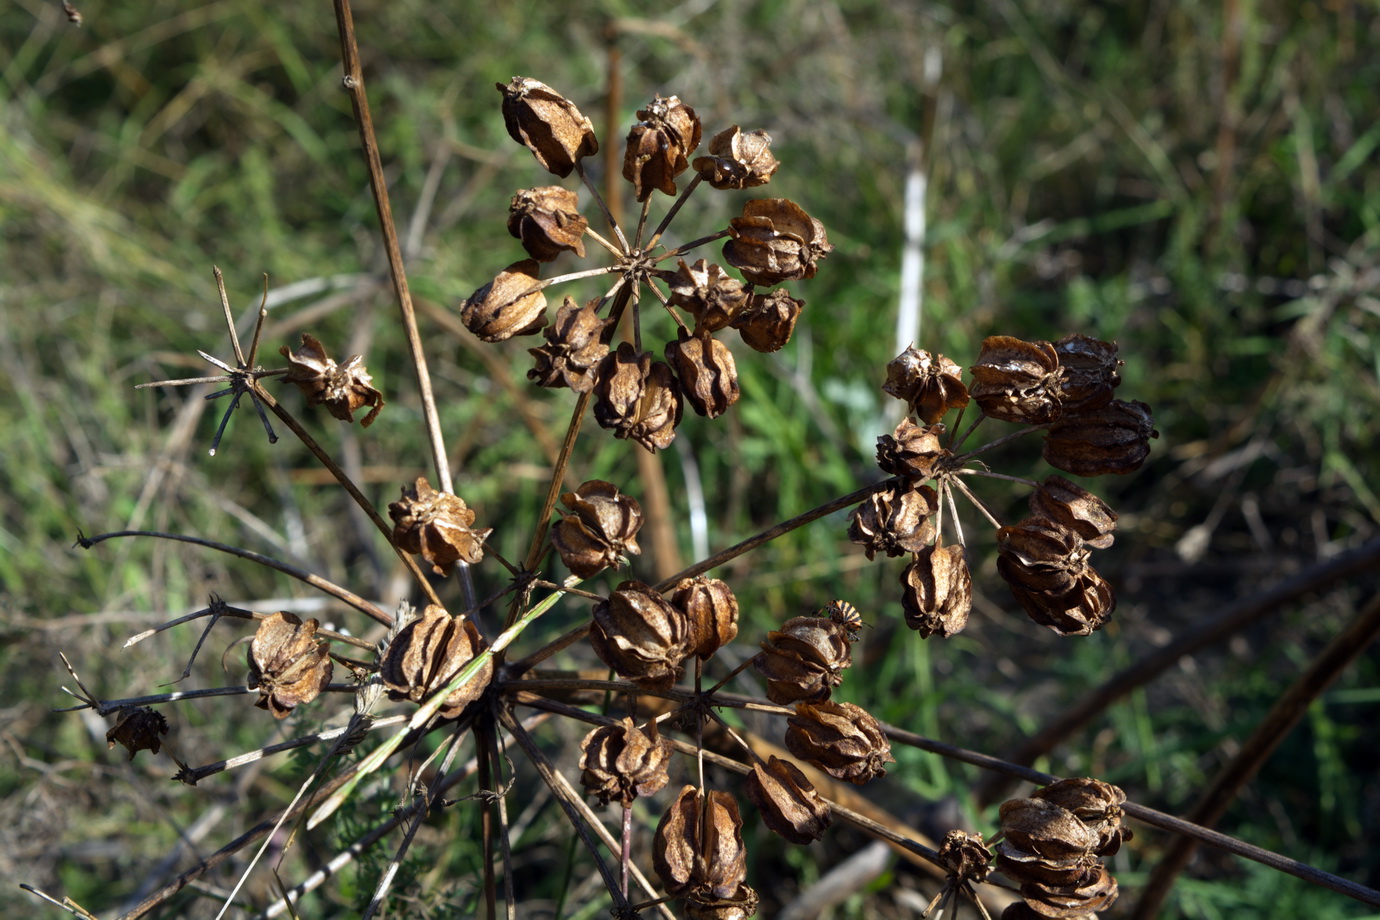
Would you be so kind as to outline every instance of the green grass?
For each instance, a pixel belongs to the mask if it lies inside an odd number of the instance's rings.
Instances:
[[[870,621],[842,696],[916,731],[996,755],[1149,648],[1279,573],[1374,538],[1380,522],[1376,266],[1380,264],[1376,12],[1365,5],[1239,5],[1239,62],[1226,59],[1222,6],[1009,2],[984,5],[748,0],[623,34],[623,126],[654,91],[679,94],[704,117],[707,135],[730,123],[769,129],[783,166],[767,193],[792,198],[824,222],[837,249],[796,293],[809,303],[793,343],[775,356],[738,355],[744,398],[725,419],[682,428],[708,503],[708,545],[715,550],[878,476],[872,453],[895,408],[878,387],[893,355],[907,146],[923,123],[925,49],[943,55],[930,148],[923,346],[969,365],[988,333],[1050,339],[1077,330],[1121,343],[1125,396],[1151,403],[1162,435],[1144,471],[1093,486],[1124,516],[1117,542],[1098,565],[1119,589],[1117,619],[1090,639],[1063,641],[1024,620],[994,574],[990,534],[970,534],[980,605],[962,637],[924,643],[901,625],[895,560],[865,564],[837,514],[726,568],[743,605],[744,638],[842,595]],[[71,895],[92,910],[115,910],[193,821],[216,803],[257,816],[295,783],[281,766],[184,789],[166,781],[170,762],[109,752],[95,726],[47,710],[67,703],[58,650],[105,696],[141,693],[180,674],[196,635],[177,631],[122,652],[127,635],[205,604],[205,599],[308,598],[306,589],[241,562],[151,540],[72,549],[77,534],[136,527],[193,533],[293,560],[392,606],[405,588],[378,537],[359,525],[290,437],[270,448],[248,411],[233,419],[218,457],[205,456],[222,407],[189,390],[133,390],[137,382],[207,373],[195,350],[229,357],[210,267],[219,264],[241,321],[255,308],[266,271],[271,288],[337,278],[334,289],[274,304],[265,358],[310,330],[339,356],[362,352],[390,404],[368,432],[303,413],[328,450],[359,465],[366,494],[381,508],[429,464],[348,100],[339,87],[339,50],[328,6],[213,3],[80,4],[86,23],[73,29],[54,3],[24,0],[0,24],[0,393],[0,661],[12,758],[1,769],[7,877]],[[493,85],[523,73],[558,87],[590,113],[606,146],[622,147],[602,123],[605,22],[646,12],[613,0],[584,5],[578,20],[547,0],[483,10],[405,1],[356,9],[373,109],[401,232],[421,213],[408,271],[415,294],[448,310],[521,252],[503,228],[512,189],[549,181],[505,134]],[[1051,772],[1096,772],[1146,804],[1182,813],[1289,681],[1376,589],[1372,577],[1273,617],[1117,705],[1048,760]],[[1250,787],[1222,829],[1375,886],[1380,881],[1365,842],[1376,833],[1373,716],[1380,666],[1372,652],[1340,679]],[[506,378],[425,317],[426,344],[464,494],[510,559],[522,555],[546,460],[528,425],[563,431],[570,395],[527,387],[525,342],[490,349]],[[1176,890],[1182,916],[1367,916],[1364,907],[1247,864],[1211,858]],[[203,763],[280,738],[242,699],[179,709],[178,755]],[[892,772],[906,800],[966,799],[970,772],[913,751]],[[640,484],[630,452],[588,424],[572,476]],[[241,632],[218,627],[187,684],[217,686],[242,680]],[[676,227],[684,234],[721,225],[747,195],[695,195]],[[764,839],[760,868],[814,879],[839,852],[777,851]],[[373,891],[372,863],[302,913],[335,916]],[[1117,873],[1132,894],[1165,840],[1140,831]],[[561,823],[548,811],[525,853],[536,866],[558,865]],[[662,454],[677,521],[690,517],[687,454]],[[476,888],[443,889],[436,868],[420,864],[410,895],[469,904]],[[428,854],[474,832],[469,814],[429,825]],[[34,834],[120,847],[38,853],[18,844]],[[1217,520],[1201,557],[1174,552],[1189,527]],[[839,916],[871,916],[893,903],[880,891],[841,908]],[[452,853],[437,865],[467,879],[478,857]],[[1013,449],[992,462],[1024,464],[1044,476],[1034,452]],[[507,581],[497,567],[478,571],[481,596]],[[200,845],[212,849],[241,829],[223,824]],[[1012,493],[995,483],[982,493],[1004,508]],[[358,829],[387,806],[361,803]],[[680,552],[691,557],[690,527],[680,523]]]

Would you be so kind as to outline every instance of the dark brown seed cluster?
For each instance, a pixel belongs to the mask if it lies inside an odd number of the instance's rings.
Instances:
[[[626,718],[619,724],[599,727],[590,732],[582,741],[581,780],[587,794],[598,797],[600,804],[606,805],[612,800],[628,807],[636,797],[652,795],[664,788],[669,780],[667,767],[672,751],[670,744],[658,734],[655,722],[651,723],[648,733],[637,728],[631,718]]]
[[[850,633],[846,627],[828,617],[795,617],[783,624],[780,630],[771,631],[761,644],[762,652],[754,660],[754,666],[767,680],[767,698],[780,705],[790,705],[800,701],[826,701],[843,679],[843,671],[852,664]]]
[[[562,494],[561,501],[569,511],[551,528],[550,539],[566,566],[581,579],[589,578],[607,568],[620,566],[625,557],[639,555],[641,551],[635,538],[643,523],[642,509],[635,499],[621,493],[614,484],[602,480],[584,482],[576,491]]]
[[[764,824],[770,829],[792,843],[803,845],[819,840],[832,822],[832,813],[828,803],[821,799],[814,787],[796,765],[790,761],[771,756],[766,763],[755,763],[747,779],[745,789],[748,798],[758,809]]]
[[[634,233],[611,226],[608,240],[596,235],[580,212],[577,193],[556,185],[519,190],[511,201],[508,232],[521,241],[530,258],[514,263],[460,304],[461,322],[483,342],[496,342],[545,330],[546,345],[529,350],[536,363],[527,376],[541,386],[593,394],[593,414],[598,425],[653,452],[670,445],[687,406],[708,419],[724,415],[740,396],[738,365],[731,348],[716,334],[733,327],[753,351],[777,351],[789,341],[804,303],[776,284],[814,277],[818,262],[832,250],[822,223],[785,198],[748,200],[728,227],[673,250],[661,244],[666,227],[653,231],[643,222]],[[681,196],[665,223],[678,214],[686,197],[701,184],[720,189],[746,189],[766,184],[779,168],[766,133],[731,127],[710,139],[707,156],[694,157],[693,177],[682,193],[678,185],[702,139],[702,123],[693,108],[678,97],[657,95],[642,109],[627,136],[622,172],[638,201],[647,202],[654,191]],[[516,76],[503,86],[503,116],[510,135],[529,149],[544,168],[562,178],[577,170],[584,179],[581,161],[599,149],[590,123],[571,102],[540,81]],[[583,259],[589,237],[613,255],[615,282],[605,295],[580,306],[569,297],[548,326],[544,285],[566,279],[541,280],[541,267],[568,252]],[[643,342],[642,303],[667,303],[677,328],[660,353]],[[741,274],[741,280],[705,258],[690,263],[682,256],[696,245],[728,235],[722,259]],[[614,336],[628,314],[632,314],[630,340],[614,345]],[[644,250],[627,241],[640,241],[651,238]],[[661,266],[674,258],[678,272]]]
[[[352,422],[354,412],[365,406],[370,407],[370,411],[361,421],[361,426],[366,428],[372,424],[385,404],[381,392],[372,385],[372,378],[364,367],[362,356],[351,356],[344,364],[338,364],[328,356],[323,346],[314,336],[303,333],[301,346],[295,353],[284,346],[279,351],[289,362],[288,372],[283,378],[285,382],[296,385],[305,396],[309,407],[324,405],[332,416],[343,421]]]
[[[667,689],[680,679],[684,671],[684,661],[691,653],[694,638],[689,620],[685,613],[642,582],[630,581],[621,583],[608,599],[595,605],[589,641],[599,658],[620,676],[649,690]]]
[[[1081,918],[1111,907],[1118,895],[1118,885],[1101,860],[1117,853],[1123,840],[1131,838],[1131,832],[1121,824],[1121,807],[1126,798],[1121,789],[1094,779],[1077,778],[1059,781],[1034,793],[1030,798],[1007,801],[1000,808],[1002,840],[997,847],[996,867],[1020,886],[1020,894],[1029,913],[1014,915],[1050,918]]]
[[[117,743],[123,745],[128,751],[131,762],[139,751],[148,750],[155,754],[159,753],[162,743],[161,737],[169,732],[168,722],[162,714],[150,707],[129,707],[119,710],[116,723],[105,733],[109,748],[113,748]]]
[[[421,616],[402,627],[387,649],[380,666],[380,676],[392,699],[421,703],[439,692],[482,652],[485,646],[471,620],[454,618],[440,606],[428,605]],[[486,659],[471,679],[445,697],[439,712],[442,718],[454,718],[481,696],[492,678],[493,668],[491,659]]]
[[[260,695],[255,705],[270,712],[277,719],[286,718],[297,705],[311,702],[327,687],[334,672],[327,641],[314,638],[320,622],[311,618],[304,623],[292,613],[278,611],[262,620],[250,645],[248,653],[249,689],[258,689]]]
[[[687,916],[709,920],[732,920],[754,916],[759,900],[757,894],[746,882],[746,853],[741,834],[742,822],[736,802],[727,792],[716,790],[703,794],[694,786],[685,786],[660,821],[655,834],[653,850],[653,865],[668,895],[687,900]]]
[[[401,500],[389,504],[389,513],[394,523],[393,539],[397,546],[406,552],[422,555],[437,574],[449,574],[458,561],[473,565],[482,560],[484,540],[492,533],[492,528],[474,529],[475,512],[458,496],[433,489],[425,477],[419,477],[412,488],[403,487]]]
[[[855,704],[824,701],[815,703],[803,702],[797,704],[795,714],[789,718],[785,740],[787,748],[796,756],[837,779],[860,785],[886,774],[884,764],[892,761],[889,743],[878,721],[865,710]]]

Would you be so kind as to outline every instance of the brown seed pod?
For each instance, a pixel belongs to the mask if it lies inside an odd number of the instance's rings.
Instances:
[[[600,426],[613,431],[616,438],[634,440],[651,452],[668,447],[675,437],[675,428],[681,420],[682,404],[678,384],[670,367],[662,361],[654,361],[650,352],[637,353],[630,343],[625,342],[601,361],[596,373],[594,416]]]
[[[887,365],[887,378],[882,388],[886,393],[907,403],[912,411],[923,424],[929,425],[938,422],[950,409],[965,407],[969,402],[969,393],[962,380],[962,368],[954,362],[942,355],[932,355],[911,345]]]
[[[535,259],[527,259],[512,264],[488,283],[480,288],[460,305],[461,322],[482,341],[489,343],[504,341],[516,335],[537,334],[546,323],[546,299],[540,287],[539,266]]]
[[[742,898],[746,868],[746,854],[741,835],[742,822],[736,802],[728,792],[713,790],[703,797],[695,786],[686,785],[662,817],[655,833],[653,849],[653,865],[668,894],[674,897],[688,897],[712,907],[715,901],[738,901]]]
[[[1047,342],[1029,342],[1010,336],[992,336],[984,340],[977,364],[970,368],[974,381],[969,393],[988,417],[1017,424],[1044,425],[1056,420],[1061,413],[1060,399],[1063,374],[1055,347]]]
[[[620,492],[614,484],[601,480],[592,480],[582,484],[573,492],[564,493],[560,500],[571,511],[552,526],[550,538],[566,566],[577,576],[586,580],[606,568],[620,566],[622,557],[640,555],[640,549],[635,539],[643,521],[641,505],[634,499]]]
[[[675,95],[663,99],[658,93],[645,109],[637,112],[638,121],[628,135],[622,173],[623,178],[634,184],[636,200],[646,201],[654,189],[673,196],[677,193],[675,178],[688,168],[687,155],[697,148],[701,139],[701,123],[694,111]]]
[[[674,587],[669,599],[672,604],[685,613],[691,628],[691,652],[703,660],[710,658],[718,649],[732,641],[738,633],[738,602],[728,585],[723,581],[702,575],[693,578],[683,579]]]
[[[870,496],[851,512],[848,535],[851,542],[863,546],[870,561],[879,551],[890,557],[920,552],[936,537],[932,517],[938,509],[938,494],[929,486],[916,487],[908,482],[895,484]]]
[[[493,532],[492,528],[474,529],[475,514],[459,496],[433,489],[425,477],[418,477],[413,487],[403,487],[401,499],[389,505],[389,514],[395,524],[393,538],[396,545],[405,552],[420,554],[430,563],[437,574],[449,574],[456,563],[462,561],[473,566],[483,559],[483,542]]]
[[[746,202],[741,216],[731,220],[729,227],[730,239],[722,250],[725,260],[740,271],[748,281],[764,286],[772,286],[788,280],[814,278],[818,261],[832,251],[822,224],[789,199],[757,199]]]
[[[270,712],[276,719],[286,718],[297,705],[311,702],[326,688],[333,674],[333,664],[329,656],[328,643],[314,639],[320,622],[311,618],[304,623],[292,613],[277,612],[261,621],[248,650],[249,688],[259,690],[260,696],[255,705]]]
[[[1020,850],[1053,861],[1074,860],[1092,854],[1100,839],[1097,832],[1078,819],[1076,815],[1054,802],[1045,799],[1026,798],[1005,801],[1000,808],[1001,831],[1007,843]]]
[[[507,225],[511,235],[520,240],[530,256],[541,263],[554,261],[562,252],[573,252],[582,259],[585,254],[582,238],[588,227],[588,220],[579,213],[578,193],[559,186],[543,186],[519,191],[512,197]]]
[[[685,399],[698,414],[712,419],[721,416],[738,400],[740,393],[735,362],[729,348],[706,333],[688,334],[682,329],[676,342],[668,343],[665,349],[666,360],[676,374]]]
[[[768,828],[792,843],[803,845],[819,840],[832,822],[832,812],[829,804],[819,797],[814,787],[794,763],[771,756],[766,764],[756,763],[746,781],[745,790],[748,798],[759,809],[763,822]]]
[[[842,671],[851,665],[851,646],[849,630],[827,617],[795,617],[783,624],[780,630],[769,632],[766,640],[761,643],[762,652],[753,661],[754,666],[767,680],[767,698],[780,705],[790,705],[799,701],[820,701],[828,699],[833,689],[842,683]]]
[[[917,425],[908,418],[900,422],[892,435],[883,435],[878,439],[877,456],[878,466],[885,472],[916,482],[933,478],[953,454],[941,445],[941,436],[946,429],[941,423],[925,427]]]
[[[1126,802],[1126,795],[1119,787],[1091,778],[1067,778],[1048,785],[1032,793],[1031,797],[1053,802],[1068,810],[1098,834],[1098,842],[1093,850],[1094,856],[1105,857],[1116,855],[1122,842],[1133,837],[1133,832],[1122,824],[1123,812],[1121,806]]]
[[[923,547],[900,577],[903,588],[902,602],[907,626],[918,631],[924,639],[936,634],[946,639],[965,628],[972,604],[971,575],[962,544],[944,546],[937,540],[934,545]]]
[[[953,878],[963,881],[979,883],[985,881],[990,871],[992,852],[984,844],[982,835],[978,833],[970,833],[959,830],[951,830],[946,834],[938,851],[939,860]]]
[[[595,605],[589,640],[598,657],[622,677],[647,689],[667,689],[681,677],[684,671],[683,661],[691,652],[691,627],[686,615],[645,584],[633,580],[621,583],[607,600]]]
[[[793,754],[837,779],[860,785],[885,774],[884,764],[892,761],[889,744],[877,720],[865,710],[853,704],[823,701],[818,703],[802,702],[796,705],[796,713],[789,718],[785,741],[787,747]]]
[[[1113,400],[1102,408],[1065,415],[1049,427],[1043,447],[1044,460],[1059,469],[1080,476],[1129,473],[1138,470],[1150,453],[1149,440],[1160,435],[1155,429],[1150,407],[1144,402]]]
[[[155,754],[159,753],[162,744],[161,737],[169,732],[168,722],[162,714],[150,707],[124,707],[118,711],[116,723],[105,733],[109,748],[113,748],[118,742],[129,751],[129,759],[131,762],[140,750],[148,750]]]
[[[766,294],[753,294],[747,304],[729,324],[738,331],[745,344],[757,352],[766,353],[777,351],[789,342],[796,322],[806,302],[795,299],[784,289],[779,288]]]
[[[714,136],[708,144],[709,156],[695,158],[692,168],[715,189],[744,189],[767,184],[780,165],[770,150],[772,139],[766,131],[760,130],[744,133],[736,124]]]
[[[1048,884],[1026,883],[1021,886],[1020,893],[1025,903],[1039,916],[1059,920],[1092,916],[1111,907],[1119,896],[1117,881],[1104,866],[1099,866],[1083,883],[1067,886],[1057,886]]]
[[[614,800],[627,807],[636,797],[651,795],[661,790],[668,782],[667,766],[673,750],[669,742],[659,736],[655,722],[651,722],[646,733],[636,727],[631,718],[625,718],[620,724],[597,727],[582,740],[581,781],[587,794],[596,796],[602,806]]]
[[[392,699],[421,703],[442,689],[486,648],[471,620],[454,618],[440,606],[428,605],[421,616],[405,625],[389,645],[380,666],[380,676]],[[447,696],[439,713],[442,718],[455,718],[472,702],[480,697],[492,679],[493,666],[490,658],[471,679]]]
[[[578,393],[590,392],[595,383],[595,369],[609,352],[608,345],[602,338],[608,323],[596,313],[597,299],[580,307],[573,298],[566,296],[556,315],[555,321],[545,329],[546,345],[528,350],[535,360],[535,367],[527,371],[527,377],[544,388],[568,387]]]
[[[1032,620],[1063,635],[1087,635],[1103,626],[1115,609],[1115,596],[1110,586],[1089,563],[1090,552],[1078,535],[1046,519],[1029,518],[998,530],[998,571]]]
[[[727,275],[720,266],[702,259],[689,266],[682,258],[677,272],[661,275],[669,287],[669,304],[684,308],[696,318],[695,332],[716,332],[730,325],[747,306],[749,301],[748,290],[743,283]]]
[[[1064,369],[1060,400],[1065,414],[1089,411],[1106,405],[1112,400],[1114,391],[1121,381],[1118,368],[1124,363],[1117,358],[1118,348],[1115,342],[1109,343],[1079,334],[1070,334],[1053,343],[1061,365]]]
[[[508,85],[495,84],[503,96],[502,112],[508,133],[515,141],[528,147],[544,169],[562,178],[567,177],[581,159],[598,152],[599,146],[590,121],[570,102],[548,86],[534,79],[515,76]]]
[[[1046,519],[1078,535],[1088,547],[1106,548],[1113,544],[1117,515],[1108,505],[1099,498],[1076,484],[1057,475],[1050,475],[1030,495],[1028,502],[1033,517]]]
[[[364,366],[362,356],[355,355],[339,366],[329,357],[321,343],[313,336],[303,333],[302,346],[294,353],[284,346],[279,351],[289,361],[289,371],[283,378],[284,382],[296,385],[306,398],[308,407],[324,405],[333,417],[348,422],[353,422],[353,412],[368,405],[371,411],[361,420],[361,426],[366,428],[371,425],[385,404],[381,392],[373,387],[371,377]]]

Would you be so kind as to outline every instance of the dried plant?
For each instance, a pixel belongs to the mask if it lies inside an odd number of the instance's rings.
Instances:
[[[550,475],[543,512],[533,521],[491,521],[461,498],[447,468],[429,384],[421,384],[437,470],[406,485],[384,519],[267,383],[281,379],[340,421],[368,426],[386,406],[358,355],[338,365],[309,333],[283,369],[257,367],[259,329],[247,358],[230,328],[237,366],[223,365],[235,408],[244,394],[276,415],[329,469],[411,571],[425,610],[391,612],[317,576],[200,538],[180,538],[263,562],[327,592],[364,614],[351,631],[377,635],[361,640],[285,611],[265,615],[215,602],[189,620],[255,624],[240,685],[109,701],[80,688],[81,706],[115,720],[106,738],[136,753],[166,751],[189,786],[237,761],[191,767],[167,747],[165,706],[189,698],[257,692],[256,706],[296,727],[298,714],[348,700],[344,726],[264,750],[265,754],[316,744],[321,763],[290,804],[223,852],[266,840],[270,828],[322,825],[381,770],[407,777],[394,825],[408,825],[392,864],[398,864],[420,825],[471,772],[454,763],[460,737],[474,737],[488,872],[483,883],[493,915],[498,861],[512,902],[506,815],[511,749],[520,749],[560,804],[604,880],[613,915],[632,918],[681,900],[685,917],[727,920],[756,913],[743,826],[757,821],[792,844],[809,845],[847,821],[931,863],[945,885],[930,907],[941,911],[961,896],[985,917],[994,869],[1020,890],[1002,917],[1087,917],[1113,905],[1119,888],[1106,862],[1130,836],[1122,815],[1155,816],[1096,778],[1061,780],[950,748],[945,753],[1041,782],[1043,789],[1003,804],[996,836],[954,828],[937,848],[852,809],[835,780],[862,786],[886,774],[896,745],[942,748],[834,697],[855,679],[853,644],[871,617],[844,600],[822,601],[761,636],[739,630],[740,596],[710,572],[775,537],[851,506],[846,534],[878,565],[893,565],[906,624],[929,640],[963,631],[972,605],[971,556],[993,550],[998,573],[1033,622],[1066,637],[1086,636],[1106,625],[1117,607],[1114,589],[1091,564],[1093,550],[1110,546],[1118,516],[1100,497],[1058,474],[1036,481],[993,470],[998,449],[1023,437],[1042,437],[1044,460],[1072,477],[1132,473],[1147,459],[1156,433],[1148,406],[1115,398],[1121,362],[1116,344],[1075,333],[1052,343],[997,335],[982,342],[968,369],[948,357],[909,347],[886,367],[883,391],[904,402],[908,416],[876,442],[879,478],[656,583],[635,580],[644,510],[628,484],[593,479],[562,493],[566,468],[586,415],[634,451],[656,452],[672,444],[686,407],[715,420],[754,395],[741,387],[730,329],[752,353],[786,346],[806,304],[790,290],[825,270],[832,247],[824,224],[787,198],[751,198],[727,224],[670,246],[671,227],[697,192],[756,188],[783,178],[766,131],[724,127],[698,156],[702,122],[678,96],[653,96],[626,137],[622,174],[642,211],[630,227],[622,225],[585,170],[601,143],[577,104],[538,80],[518,76],[498,87],[506,131],[558,180],[576,176],[584,191],[555,184],[516,191],[506,229],[526,251],[458,306],[463,326],[513,360],[528,360],[507,339],[542,334],[527,375],[537,386],[573,390],[572,421]],[[567,777],[532,732],[544,714],[591,725],[579,747],[578,780],[586,795],[623,810],[617,839]],[[973,487],[987,477],[1029,488],[1029,517],[1005,523]],[[348,80],[368,145],[374,143],[346,5],[342,4]],[[660,800],[654,826],[633,803],[659,795],[683,760],[697,780]],[[126,914],[147,915],[214,864],[209,858]],[[497,528],[522,531],[530,548],[523,560],[504,559],[489,540]],[[547,287],[592,279],[603,285],[592,297],[569,296],[550,318]],[[776,728],[774,740],[731,723],[721,708],[763,713]],[[601,661],[613,677],[548,673],[543,668],[558,654],[585,668]],[[555,607],[578,610],[585,625],[558,635],[539,621]],[[474,600],[473,567],[511,578],[491,597]],[[627,566],[634,576],[604,594],[581,589],[580,583]],[[408,752],[433,732],[444,737],[435,762],[419,766]],[[552,263],[591,254],[604,265],[543,277]],[[294,900],[319,880],[286,881],[276,903]],[[416,324],[394,259],[404,323],[415,343]],[[395,875],[381,877],[365,915],[377,912]],[[1016,426],[975,447],[970,439],[1000,423]],[[482,634],[479,615],[500,612],[502,629]],[[720,264],[690,254],[722,241]],[[658,193],[673,200],[658,221],[651,216]],[[230,699],[226,718],[256,714]],[[414,350],[420,380],[426,380],[423,352]],[[122,534],[82,538],[87,548]],[[414,555],[442,579],[430,582]],[[744,816],[736,794],[756,806]]]

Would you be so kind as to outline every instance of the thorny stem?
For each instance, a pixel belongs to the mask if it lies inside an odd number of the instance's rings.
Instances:
[[[264,389],[256,383],[253,389],[269,408],[326,468],[385,537],[390,547],[412,574],[415,580],[426,594],[430,602],[439,606],[444,606],[429,581],[421,571],[412,555],[395,546],[392,537],[392,529],[344,471],[316,441],[304,427]],[[475,606],[471,591],[464,599],[464,605],[468,610]],[[386,621],[384,625],[391,625],[391,617]]]
[[[386,626],[391,626],[393,617],[371,602],[317,575],[249,550],[193,536],[155,531],[119,531],[87,537],[79,533],[77,544],[86,550],[106,540],[125,537],[152,537],[188,543],[239,557],[282,572],[342,601]]]
[[[334,4],[340,39],[344,73],[343,84],[350,96],[356,119],[396,296],[421,399],[424,422],[441,491],[453,494],[454,488],[438,412],[406,275],[401,249],[393,217],[379,149],[372,122],[349,0],[335,0]],[[456,565],[464,606],[473,607],[475,597],[472,577],[467,564],[462,561]]]

